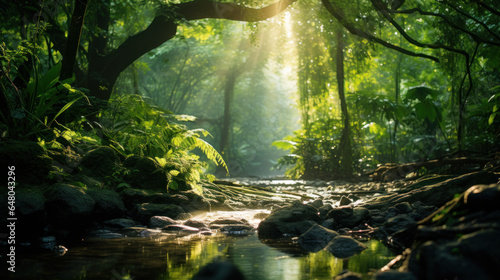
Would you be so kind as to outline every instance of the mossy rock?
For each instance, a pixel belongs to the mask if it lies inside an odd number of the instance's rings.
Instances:
[[[16,182],[27,184],[40,184],[40,181],[46,180],[52,165],[52,159],[48,156],[46,152],[38,143],[30,141],[0,141],[0,166],[7,171],[7,166],[15,166]]]
[[[28,238],[42,234],[44,226],[46,225],[45,220],[45,198],[42,191],[39,187],[35,187],[29,186],[30,187],[16,188],[15,191],[15,214],[17,219],[16,224],[16,233],[19,237]],[[6,210],[5,213],[7,214],[8,201],[7,196],[7,191],[4,195],[0,195],[0,208]],[[7,224],[7,215],[2,215],[1,223]]]
[[[123,166],[129,169],[128,175],[124,178],[132,187],[140,189],[159,191],[166,191],[168,181],[166,173],[158,163],[153,159],[148,157],[130,156],[124,161]]]
[[[54,226],[69,230],[82,230],[90,221],[90,217],[94,208],[95,203],[94,199],[90,196],[82,189],[71,185],[58,183],[53,185],[47,189],[45,193],[46,203],[45,205],[48,219]]]
[[[123,202],[120,196],[116,192],[112,190],[102,189],[90,189],[85,192],[94,199],[95,203],[94,209],[92,215],[93,220],[103,221],[115,218],[122,218],[124,215],[126,210]]]
[[[120,158],[114,149],[105,146],[101,146],[87,153],[83,158],[81,164],[84,168],[85,173],[90,176],[95,177],[99,177],[103,178],[107,176],[111,176],[119,166],[120,162]]]

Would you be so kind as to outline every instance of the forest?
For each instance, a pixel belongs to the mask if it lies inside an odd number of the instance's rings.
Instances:
[[[500,4],[495,0],[242,0],[67,0],[0,0],[0,164],[8,179],[2,180],[1,206],[3,226],[14,221],[15,229],[2,226],[0,260],[11,264],[0,273],[15,279],[75,279],[333,279],[496,279],[499,262],[500,185]],[[64,275],[65,268],[25,270],[32,262],[53,266],[62,256],[75,270]],[[123,254],[103,264],[95,257],[103,247]],[[148,254],[125,254],[129,237]],[[259,251],[267,257],[261,263],[241,256]],[[280,266],[298,267],[298,272],[272,273]],[[155,266],[150,256],[164,261]],[[221,273],[210,276],[210,268]]]

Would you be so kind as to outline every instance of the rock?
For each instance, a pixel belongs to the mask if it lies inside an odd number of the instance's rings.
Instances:
[[[416,224],[417,223],[408,216],[409,215],[403,214],[398,215],[398,216],[391,218],[384,223],[383,227],[387,233],[389,235],[404,229],[406,229]]]
[[[467,256],[471,259],[478,262],[486,265],[487,263],[491,268],[495,267],[496,268],[500,267],[500,231],[498,230],[489,229],[487,230],[480,231],[462,236],[458,241],[458,250],[462,255]],[[491,224],[498,229],[498,224],[495,225]]]
[[[254,215],[253,219],[254,219],[262,220],[266,218],[271,214],[262,212],[260,213],[258,213]]]
[[[121,229],[122,228],[132,227],[136,225],[138,223],[130,219],[120,218],[115,218],[117,219],[113,219],[105,221],[104,222],[103,224],[108,227]]]
[[[329,219],[324,220],[322,224],[321,225],[326,228],[329,229],[337,228],[337,224],[335,220],[331,218]]]
[[[183,208],[179,206],[171,204],[162,204],[146,203],[141,204],[137,204],[133,211],[134,215],[137,219],[139,221],[144,224],[148,223],[150,218],[154,216],[166,216],[172,218],[176,218],[180,214],[184,212]]]
[[[466,191],[464,195],[464,200],[467,205],[470,208],[476,209],[495,210],[500,208],[498,206],[500,201],[500,184],[491,184],[489,185],[477,185],[473,186]]]
[[[236,235],[238,236],[247,235],[251,234],[255,232],[255,228],[249,225],[242,224],[240,225],[227,225],[220,228],[219,230],[223,233],[227,235]]]
[[[393,206],[401,213],[406,214],[412,212],[412,208],[410,204],[407,202],[402,202],[395,205]]]
[[[318,209],[319,213],[321,218],[324,219],[328,216],[329,210],[330,212],[333,208],[331,204],[326,204],[324,205]]]
[[[182,195],[188,198],[189,203],[186,205],[179,205],[183,207],[186,212],[205,211],[211,211],[211,206],[209,202],[203,197],[195,193],[191,190],[183,192],[182,191]]]
[[[337,222],[339,227],[346,227],[351,228],[360,224],[364,220],[368,217],[369,210],[363,207],[357,207],[353,208],[348,206],[343,207],[335,208],[328,213],[328,217],[333,218]]]
[[[333,208],[330,212],[329,210],[328,216],[329,218],[333,218],[334,220],[339,221],[341,220],[349,217],[352,216],[353,212],[353,207],[349,206],[343,206],[345,207],[341,207]]]
[[[115,218],[120,218],[124,216],[126,210],[123,202],[120,197],[115,191],[103,189],[89,189],[86,193],[94,199],[95,203],[94,209],[92,215],[93,220],[102,221],[107,220]]]
[[[244,280],[245,278],[238,268],[233,264],[228,262],[221,262],[217,261],[209,264],[202,268],[191,280],[210,280],[208,279],[215,280]]]
[[[315,224],[308,230],[298,238],[298,242],[301,246],[301,247],[310,252],[317,252],[321,250],[326,247],[331,240],[339,235],[338,233],[332,230],[326,228],[317,224]]]
[[[120,231],[125,237],[150,237],[157,236],[162,234],[162,231],[157,229],[151,229],[140,227],[128,227],[130,228],[125,228]]]
[[[208,236],[213,235],[213,232],[207,229],[208,230],[200,230],[199,234],[201,235]]]
[[[337,236],[324,248],[334,256],[338,258],[348,258],[352,256],[361,252],[367,248],[364,244],[350,237],[344,236]]]
[[[187,196],[186,196],[179,194],[155,193],[157,194],[154,194],[149,197],[147,202],[159,204],[174,204],[183,207],[183,206],[187,206],[190,202]]]
[[[354,202],[355,201],[359,200],[361,198],[357,196],[351,193],[351,194],[348,195],[348,198]]]
[[[259,224],[258,229],[259,237],[264,238],[275,238],[283,236],[283,234],[288,234],[298,236],[304,233],[312,226],[321,221],[317,213],[317,209],[309,205],[297,204],[296,205],[285,207],[277,210]]]
[[[376,216],[372,216],[371,219],[374,223],[379,224],[381,224],[387,220],[383,217],[385,216],[378,215],[374,215]]]
[[[190,219],[185,222],[184,221],[184,225],[201,229],[202,228],[206,228],[207,226],[204,222],[200,220]]]
[[[402,272],[391,270],[390,271],[380,272],[375,275],[375,280],[417,280],[416,276],[410,272]]]
[[[171,225],[176,224],[176,221],[173,219],[166,216],[154,216],[150,218],[148,226],[151,228],[162,228],[168,225]]]
[[[49,222],[51,222],[54,226],[70,230],[80,230],[86,227],[86,226],[90,221],[90,217],[95,204],[94,200],[80,188],[70,185],[57,183],[53,185],[45,192],[46,202],[46,210]]]
[[[210,225],[214,225],[214,224],[218,225],[222,225],[239,224],[243,224],[250,225],[250,224],[246,219],[234,218],[220,218],[211,222]]]
[[[167,232],[173,232],[180,233],[191,234],[200,232],[201,231],[197,228],[187,226],[183,225],[178,225],[168,225],[162,228],[162,231]]]
[[[362,275],[361,274],[348,271],[344,271],[344,272],[336,276],[335,276],[334,280],[361,280]]]
[[[345,196],[342,196],[340,200],[339,206],[343,206],[348,205],[352,203],[352,200]]]
[[[40,182],[45,180],[51,169],[52,160],[38,143],[30,141],[0,141],[0,166],[5,169],[5,175],[1,175],[6,177],[7,171],[7,166],[15,166],[16,182],[26,184],[39,184]]]
[[[316,200],[309,204],[312,206],[318,209],[320,209],[323,205],[323,201],[321,199],[317,199],[319,200]]]
[[[438,209],[434,206],[430,206],[422,205],[418,207],[416,213],[420,214],[420,215],[425,217],[433,213],[433,212],[437,210]]]
[[[120,163],[120,159],[116,152],[112,148],[104,146],[101,146],[87,153],[82,159],[81,164],[84,168],[84,172],[88,175],[94,177],[99,177],[103,178],[107,176],[111,176],[114,172]]]
[[[46,224],[45,205],[45,198],[42,191],[38,188],[27,188],[20,185],[15,190],[15,213],[17,218],[16,225],[16,237],[24,237],[28,238],[37,237],[41,235]],[[0,205],[1,209],[7,209],[7,196],[8,191],[4,192],[5,196],[0,196]],[[7,224],[7,215],[2,215],[3,224]]]
[[[137,203],[138,204],[150,202],[150,195],[146,191],[137,189],[130,188],[126,188],[120,192],[119,193],[127,209],[133,209]]]

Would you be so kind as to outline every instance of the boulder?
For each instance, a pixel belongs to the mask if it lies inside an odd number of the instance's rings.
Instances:
[[[338,233],[332,230],[326,228],[317,224],[315,224],[308,230],[298,238],[298,242],[301,246],[301,247],[310,252],[317,252],[321,250],[327,246],[331,241],[331,240],[339,235]]]
[[[127,209],[133,209],[137,203],[138,204],[145,203],[150,201],[149,197],[152,196],[143,190],[131,188],[126,188],[120,192],[119,193]]]
[[[340,200],[339,206],[343,206],[348,205],[352,203],[352,200],[345,196],[342,196]]]
[[[351,237],[345,236],[336,236],[324,249],[331,253],[334,257],[341,258],[348,258],[352,256],[361,252],[367,248],[364,244],[356,240]]]
[[[130,156],[124,161],[123,166],[130,170],[129,175],[126,176],[125,179],[131,186],[135,188],[142,189],[160,191],[166,191],[168,182],[166,171],[161,167],[157,161],[153,159],[148,157]]]
[[[318,209],[320,209],[323,205],[323,201],[320,199],[318,199],[309,204],[312,206]]]
[[[95,203],[94,199],[79,188],[71,185],[58,183],[53,185],[45,192],[46,202],[45,206],[49,222],[53,224],[54,226],[70,230],[79,230],[84,228],[90,221],[90,219]]]
[[[400,214],[395,217],[391,218],[384,223],[383,226],[384,229],[389,235],[399,231],[402,230],[409,228],[417,224],[416,223],[416,222],[407,215],[405,214]]]
[[[279,209],[271,213],[270,216],[261,222],[258,227],[258,233],[260,238],[275,238],[283,236],[285,234],[290,235],[299,236],[305,232],[311,227],[321,221],[317,213],[317,209],[309,205],[305,205],[299,203]]]
[[[166,216],[172,218],[177,218],[180,213],[184,213],[184,210],[179,206],[171,204],[163,204],[145,203],[136,205],[133,211],[133,215],[135,216],[137,220],[144,224],[148,224],[150,218],[154,216]]]
[[[363,207],[357,207],[353,208],[348,206],[343,207],[335,208],[328,213],[328,217],[333,218],[337,222],[339,227],[346,227],[351,228],[358,225],[369,216],[369,210]]]
[[[7,175],[7,166],[15,166],[15,175],[16,182],[26,184],[39,184],[40,182],[45,180],[50,170],[53,161],[47,154],[43,148],[35,142],[29,141],[0,141],[0,166],[5,169],[5,174],[1,174],[3,176]]]
[[[150,218],[148,226],[151,228],[162,228],[168,225],[172,225],[177,223],[176,222],[174,219],[164,216],[154,216]]]
[[[158,236],[162,235],[162,231],[157,229],[151,229],[140,227],[128,227],[130,228],[125,228],[120,231],[125,237],[151,237]]]
[[[37,188],[16,188],[15,201],[15,213],[17,218],[16,227],[16,233],[18,237],[33,237],[41,234],[46,224],[45,205],[45,198],[42,191]],[[0,197],[5,204],[7,203],[7,197]],[[3,209],[7,209],[7,204],[1,208]]]
[[[90,176],[103,178],[107,176],[111,176],[117,168],[120,163],[120,159],[118,155],[113,148],[102,146],[88,152],[82,159],[81,164],[84,168],[83,168],[85,173]]]
[[[112,190],[100,189],[89,189],[86,193],[93,198],[95,202],[94,211],[93,209],[92,217],[94,220],[101,221],[107,220],[115,218],[120,218],[124,216],[126,210],[123,202],[120,196],[116,192]]]
[[[395,205],[393,206],[401,213],[406,214],[412,212],[412,208],[410,204],[407,202],[402,202]]]
[[[207,228],[207,226],[204,222],[200,220],[191,219],[184,222],[184,225],[197,228]]]
[[[246,219],[240,218],[218,218],[210,223],[210,225],[215,225],[213,224],[220,225],[224,225],[239,224],[243,224],[250,225],[250,224]]]
[[[200,229],[183,225],[168,225],[164,227],[163,226],[162,231],[167,232],[173,232],[177,233],[190,234],[199,233],[200,231]]]

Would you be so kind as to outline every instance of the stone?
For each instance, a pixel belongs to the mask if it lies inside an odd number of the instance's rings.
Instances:
[[[353,202],[358,200],[361,198],[357,196],[351,193],[351,194],[348,195],[348,198],[352,200]]]
[[[337,224],[335,220],[331,218],[329,219],[324,220],[322,224],[321,225],[326,228],[331,229],[337,228],[338,225]]]
[[[329,211],[331,211],[333,208],[331,204],[326,204],[324,205],[318,209],[319,213],[321,218],[323,219],[327,218]]]
[[[177,223],[175,220],[169,217],[165,216],[154,216],[150,218],[148,225],[148,227],[153,228],[162,228],[168,225],[172,225]]]
[[[49,222],[53,224],[54,226],[70,230],[80,230],[86,227],[89,222],[95,203],[94,199],[79,188],[71,185],[58,183],[53,185],[45,192],[46,202],[45,206]]]
[[[218,218],[210,223],[210,225],[214,225],[214,224],[218,225],[222,225],[239,224],[243,224],[250,225],[250,224],[246,219],[234,218]]]
[[[150,218],[154,216],[166,216],[172,218],[176,218],[180,214],[184,212],[183,208],[179,206],[171,204],[163,204],[145,203],[137,204],[134,209],[133,214],[137,220],[144,224],[148,223]]]
[[[119,194],[127,209],[133,209],[137,203],[138,204],[150,202],[151,198],[150,200],[151,195],[146,192],[147,191],[131,188],[126,188],[119,192]]]
[[[105,221],[104,222],[103,224],[108,227],[112,228],[116,228],[120,229],[123,228],[132,227],[136,225],[138,223],[135,221],[130,219],[122,218],[115,218],[117,219],[113,219]]]
[[[318,199],[309,204],[312,206],[318,209],[322,207],[323,205],[323,201],[320,199]]]
[[[124,216],[126,210],[123,202],[120,196],[116,192],[112,190],[100,189],[89,189],[86,193],[93,198],[95,202],[94,211],[93,209],[92,217],[94,220],[101,221],[107,220],[115,218],[120,218]]]
[[[317,252],[321,250],[326,247],[331,240],[339,235],[338,233],[332,230],[326,228],[317,224],[315,224],[308,230],[298,238],[298,242],[302,248],[310,252]]]
[[[361,252],[367,248],[364,244],[356,240],[351,237],[345,236],[337,236],[324,248],[334,256],[338,258],[348,258],[352,256]]]
[[[215,261],[215,262],[210,263],[202,268],[200,270],[191,280],[205,280],[209,279],[226,280],[242,280],[246,279],[240,270],[232,263],[226,262]]]
[[[201,229],[202,228],[206,228],[207,226],[204,222],[200,220],[190,219],[185,222],[184,221],[184,225]]]
[[[123,235],[109,230],[102,229],[100,230],[95,230],[88,233],[88,236],[95,237],[103,239],[112,239],[125,237]]]
[[[299,236],[308,230],[312,226],[320,221],[317,211],[317,209],[309,205],[298,204],[286,207],[273,211],[269,216],[259,224],[258,229],[259,238],[277,238],[282,236],[285,234]]]
[[[193,217],[190,213],[180,213],[177,218],[177,220],[187,220]]]
[[[38,143],[31,141],[14,141],[11,140],[7,141],[0,141],[0,164],[5,170],[5,177],[7,174],[7,166],[15,166],[16,182],[26,184],[38,184],[42,181],[44,181],[51,170],[53,160],[48,155],[42,147]]]
[[[167,192],[167,187],[168,181],[166,173],[157,161],[151,158],[147,157],[142,157],[134,155],[126,158],[122,165],[130,170],[129,174],[124,178],[132,187],[140,189],[159,191]]]
[[[402,272],[398,271],[390,270],[391,271],[379,272],[375,275],[375,280],[417,280],[417,278],[413,273],[409,272]]]
[[[128,227],[130,228],[125,228],[120,231],[125,237],[151,237],[158,236],[162,234],[162,231],[157,229],[150,229],[142,227]]]
[[[198,233],[201,231],[197,228],[191,227],[183,225],[178,225],[168,225],[162,228],[161,230],[165,232],[171,232],[182,233],[189,234]]]
[[[15,212],[17,220],[16,223],[16,237],[30,238],[39,236],[43,234],[43,230],[46,225],[45,204],[45,198],[42,191],[38,188],[29,188],[19,185],[15,190]],[[0,209],[6,209],[5,213],[7,214],[7,195],[8,191],[7,190],[2,194],[0,194]],[[2,215],[1,221],[5,224],[7,224],[7,215]]]
[[[407,202],[402,202],[395,205],[393,206],[401,213],[406,214],[412,212],[412,208],[410,204]]]
[[[408,216],[409,215],[403,214],[398,215],[398,216],[391,218],[384,223],[383,226],[385,230],[389,235],[404,229],[406,229],[415,225],[417,223]]]
[[[345,196],[342,196],[340,200],[339,206],[343,206],[348,205],[352,203],[352,200]]]
[[[357,207],[353,208],[349,206],[343,206],[345,207],[334,208],[328,213],[328,217],[332,218],[338,223],[340,227],[346,227],[351,228],[358,225],[369,216],[369,210],[363,207]]]
[[[81,164],[84,168],[83,168],[85,173],[90,176],[103,178],[107,176],[111,176],[117,168],[120,163],[120,159],[117,153],[111,147],[102,146],[88,152],[82,159]]]

